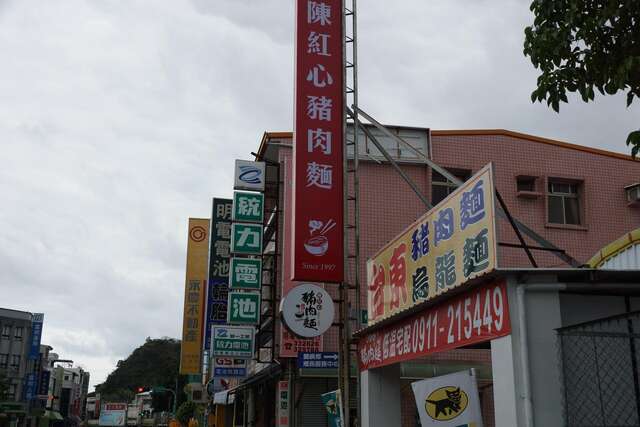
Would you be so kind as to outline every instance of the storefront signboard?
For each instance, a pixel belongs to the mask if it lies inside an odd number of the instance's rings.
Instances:
[[[209,219],[198,219],[190,218],[189,220],[184,305],[182,339],[181,348],[180,375],[194,375],[201,373],[201,364],[204,313],[203,309],[205,304],[208,269],[208,255]]]
[[[229,288],[234,290],[236,289],[259,290],[261,289],[262,281],[262,260],[257,258],[256,259],[248,258],[236,258],[231,259],[229,275]]]
[[[29,360],[37,360],[39,357],[44,314],[42,313],[33,313],[31,335],[30,347],[29,352]]]
[[[262,252],[263,228],[262,224],[232,223],[231,244],[231,251],[233,254],[254,255],[260,255]]]
[[[262,193],[234,191],[232,217],[232,221],[245,222],[263,223],[264,215],[264,196]]]
[[[339,357],[337,352],[302,352],[298,354],[298,368],[329,369],[338,369],[338,363]]]
[[[496,245],[493,165],[488,164],[440,203],[415,222],[390,242],[367,262],[368,294],[368,321],[370,325],[416,304],[444,293],[475,277],[488,273],[496,268]]]
[[[290,331],[296,335],[305,338],[309,338],[321,335],[331,327],[334,317],[334,304],[328,292],[322,288],[313,284],[303,283],[290,290],[281,302],[281,311],[283,321]]]
[[[460,427],[465,426],[482,427],[483,423],[475,371],[472,369],[418,381],[411,383],[421,424],[424,427]]]
[[[277,387],[277,409],[276,407],[277,416],[276,425],[279,427],[290,427],[289,416],[289,405],[290,401],[289,390],[289,381],[279,381]]]
[[[247,359],[228,358],[220,357],[214,357],[214,377],[225,377],[229,378],[234,377],[246,377],[247,373]]]
[[[221,326],[213,326],[213,344],[212,355],[215,357],[228,357],[249,359],[253,357],[254,343],[254,333],[255,331],[253,327],[243,327]]]
[[[393,324],[374,331],[360,339],[358,347],[358,355],[360,371],[396,363],[439,352],[490,340],[510,334],[511,330],[505,282],[501,281],[496,283],[471,289],[465,293]]]
[[[230,260],[231,220],[232,204],[232,199],[213,198],[209,261],[209,280],[207,292],[207,296],[205,341],[205,350],[210,350],[211,327],[215,324],[225,324],[227,316],[227,305],[229,284]]]
[[[227,324],[235,324],[258,325],[260,321],[261,300],[261,296],[260,292],[231,291],[229,294]]]
[[[342,282],[343,276],[343,129],[344,122],[343,51],[342,22],[343,6],[341,0],[328,0],[318,1],[296,0],[295,116],[294,147],[293,281]]]
[[[120,427],[126,425],[126,421],[127,403],[106,403],[102,405],[102,406],[98,423],[99,426]]]
[[[265,163],[261,162],[242,160],[235,160],[235,170],[234,189],[243,190],[264,191],[265,187]]]

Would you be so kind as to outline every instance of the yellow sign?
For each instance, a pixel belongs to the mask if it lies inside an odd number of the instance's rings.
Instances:
[[[467,394],[459,387],[449,386],[436,389],[425,399],[425,411],[431,418],[437,421],[447,421],[455,418],[464,412],[468,405],[469,401]]]
[[[209,219],[196,219],[190,218],[189,224],[184,305],[183,328],[181,348],[180,373],[184,375],[190,374],[194,375],[201,373],[202,336],[204,317],[204,307],[206,295],[208,268]]]
[[[496,269],[496,248],[494,186],[492,165],[488,164],[440,203],[411,225],[367,261],[368,291],[368,321],[370,325],[418,303],[432,298],[460,285],[468,280]]]

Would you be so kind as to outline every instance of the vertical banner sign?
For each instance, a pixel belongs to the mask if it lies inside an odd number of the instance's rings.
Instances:
[[[38,386],[38,394],[39,396],[48,397],[50,378],[51,372],[47,370],[42,370],[40,376],[40,378]]]
[[[227,315],[227,300],[230,265],[231,214],[232,208],[232,199],[213,198],[213,204],[209,258],[209,279],[207,295],[207,308],[206,315],[207,321],[205,333],[205,350],[209,350],[211,346],[211,327],[215,324],[225,324]]]
[[[477,383],[474,370],[467,370],[446,375],[415,382],[411,384],[414,394],[422,427],[483,427]]]
[[[430,210],[391,241],[367,262],[368,296],[368,323],[372,324],[420,302],[431,299],[463,284],[473,278],[493,271],[497,265],[494,189],[492,165],[488,164],[436,206]]]
[[[29,355],[29,360],[36,360],[39,358],[41,339],[43,323],[44,313],[34,313],[32,319],[31,337]]]
[[[344,115],[342,11],[342,0],[296,0],[296,59],[294,157],[293,281],[341,282],[343,278],[343,131]]]
[[[286,357],[290,358],[297,357],[298,352],[321,352],[323,348],[323,337],[322,335],[311,338],[303,338],[297,337],[281,324],[280,331],[280,357]],[[284,297],[298,285],[291,280],[292,263],[293,259],[290,255],[292,251],[292,221],[284,221],[284,235],[283,244],[284,248],[283,261],[283,275],[281,295]],[[292,202],[292,182],[291,178],[292,170],[291,157],[284,157],[284,217],[290,219],[293,211]]]
[[[290,424],[289,419],[289,381],[279,381],[277,389],[277,409],[277,421],[276,423],[277,427],[289,427]]]
[[[208,256],[209,219],[199,219],[189,218],[185,288],[184,307],[183,328],[181,348],[180,373],[184,375],[190,374],[195,375],[201,373],[201,360],[205,295],[207,282]]]
[[[344,427],[344,419],[341,395],[341,391],[339,389],[321,395],[321,398],[328,415],[328,427]]]

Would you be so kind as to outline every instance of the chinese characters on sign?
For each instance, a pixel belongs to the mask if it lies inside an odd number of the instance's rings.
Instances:
[[[247,324],[256,325],[260,323],[261,294],[258,292],[252,292],[233,291],[229,292],[227,324]]]
[[[389,326],[373,332],[361,338],[358,345],[358,354],[360,369],[365,370],[413,359],[423,356],[489,340],[507,335],[511,332],[506,286],[504,281],[476,288],[471,288],[465,293]]]
[[[183,329],[181,347],[181,354],[180,373],[184,375],[189,374],[199,374],[201,370],[201,356],[204,315],[203,311],[207,281],[208,257],[209,219],[196,219],[190,218],[188,238],[184,306]]]
[[[260,290],[262,281],[262,259],[238,258],[232,258],[231,262],[229,278],[229,289],[236,289]]]
[[[263,228],[262,224],[256,224],[232,223],[231,246],[231,252],[234,254],[257,255],[261,255],[262,251]]]
[[[338,361],[339,357],[337,352],[303,352],[298,354],[298,368],[311,368],[334,369],[338,369]]]
[[[209,265],[209,279],[207,299],[207,321],[205,333],[205,349],[210,350],[211,327],[214,324],[222,324],[226,322],[227,312],[227,300],[230,265],[230,251],[232,204],[232,200],[227,199],[213,198],[213,205],[211,229]]]
[[[368,280],[368,303],[369,325],[419,302],[430,299],[455,287],[476,276],[487,273],[496,268],[496,252],[494,190],[492,167],[490,163],[456,190],[446,199],[420,218],[367,262]]]
[[[264,213],[264,195],[260,193],[253,193],[236,191],[234,194],[232,216],[232,221],[245,222],[253,222],[262,224]]]
[[[334,314],[334,307],[332,299],[324,289],[316,285],[310,284],[300,284],[289,291],[282,301],[281,308],[283,320],[287,327],[296,335],[305,338],[318,336],[322,334],[330,327],[333,322]]]
[[[245,377],[247,374],[247,360],[245,359],[224,358],[216,357],[214,360],[214,377],[225,377],[229,378],[234,377]]]
[[[253,358],[254,340],[254,327],[249,327],[213,326],[213,343],[212,352],[214,357],[227,357],[249,359]]]
[[[37,360],[39,356],[43,323],[44,315],[43,313],[33,313],[32,325],[31,338],[30,351],[28,356],[30,360]]]
[[[343,96],[342,3],[338,0],[297,0],[296,37],[296,61],[294,161],[293,265],[292,278],[297,281],[304,280],[319,282],[341,282],[343,275],[343,123],[344,119]]]

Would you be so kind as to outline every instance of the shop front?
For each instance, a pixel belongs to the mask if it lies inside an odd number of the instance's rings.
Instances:
[[[420,380],[473,369],[476,380],[482,415],[479,426],[502,426],[623,425],[637,425],[640,412],[636,353],[635,349],[640,325],[640,271],[600,271],[589,269],[552,269],[498,270],[466,283],[444,295],[416,305],[358,332],[362,422],[363,427],[402,426],[418,426],[418,405],[433,406],[427,400],[417,401],[409,385]]]

